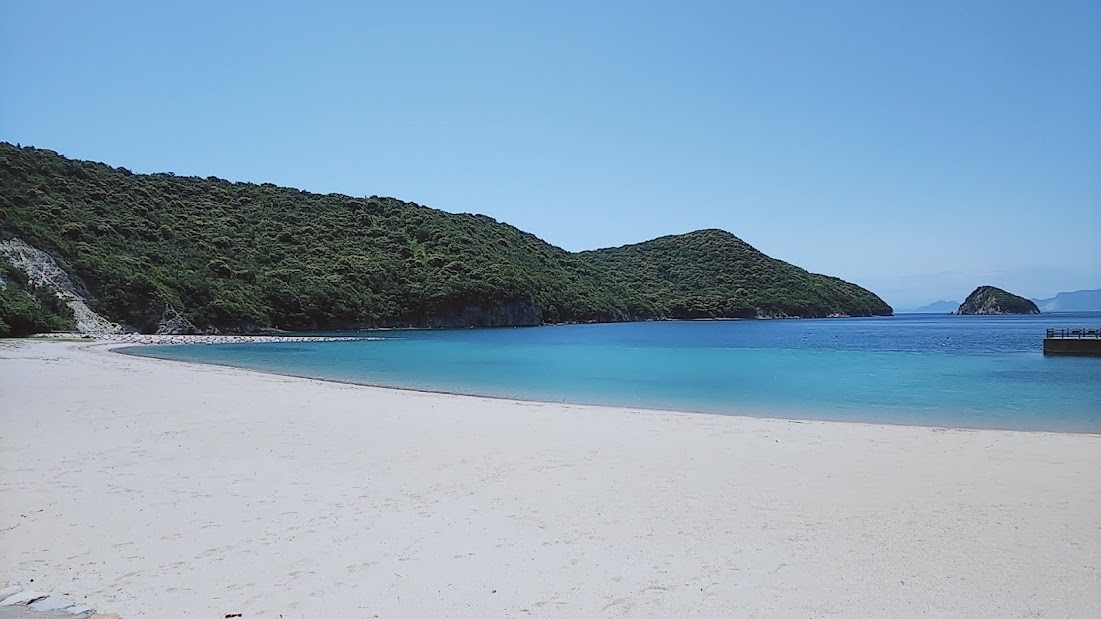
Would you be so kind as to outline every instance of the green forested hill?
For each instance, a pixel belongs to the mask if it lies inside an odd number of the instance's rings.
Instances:
[[[513,227],[480,215],[456,215],[389,198],[315,194],[287,188],[163,174],[141,175],[102,164],[67,159],[51,151],[0,143],[0,231],[48,252],[88,287],[94,306],[110,318],[145,330],[153,327],[168,303],[201,328],[242,329],[269,326],[291,329],[361,326],[520,324],[572,321],[607,321],[675,317],[751,315],[757,311],[812,316],[840,313],[859,315],[890,313],[890,308],[864,289],[768,258],[725,232],[707,231],[621,248],[572,254]]]
[[[876,295],[860,287],[836,278],[814,274],[790,264],[767,256],[728,232],[712,229],[656,239],[638,244],[581,253],[580,258],[597,268],[610,273],[613,281],[640,292],[664,314],[680,318],[752,316],[756,315],[825,316],[832,314],[865,315],[891,314],[892,309]]]

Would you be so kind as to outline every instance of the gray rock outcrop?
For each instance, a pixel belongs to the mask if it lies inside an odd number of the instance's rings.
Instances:
[[[159,335],[192,335],[200,333],[199,329],[176,310],[171,305],[166,303],[164,311],[155,329],[154,334]]]

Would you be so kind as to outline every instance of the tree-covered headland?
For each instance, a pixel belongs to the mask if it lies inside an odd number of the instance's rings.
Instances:
[[[93,308],[111,319],[144,331],[154,327],[168,304],[200,328],[246,331],[262,327],[305,329],[392,326],[497,325],[717,317],[862,315],[890,315],[892,309],[870,291],[835,278],[815,274],[765,255],[725,231],[705,230],[617,248],[571,253],[487,216],[449,213],[391,198],[317,194],[272,185],[160,174],[136,174],[100,163],[68,159],[48,150],[0,143],[0,235],[17,237],[47,252],[88,290]]]

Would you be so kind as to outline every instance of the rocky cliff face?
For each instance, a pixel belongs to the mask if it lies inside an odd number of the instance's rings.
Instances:
[[[18,238],[13,238],[6,240],[0,240],[0,254],[15,266],[27,274],[28,281],[33,285],[44,287],[72,309],[77,330],[82,333],[93,334],[114,334],[124,331],[121,326],[99,315],[88,306],[82,286],[76,284],[66,271],[61,268],[49,254],[31,246]]]
[[[1041,314],[1039,308],[1030,300],[992,286],[980,286],[968,296],[955,312],[959,315],[989,315],[1012,314]]]
[[[468,305],[430,317],[426,320],[427,326],[435,328],[444,327],[472,327],[536,326],[542,324],[542,310],[531,301],[517,301],[512,303],[496,305]]]

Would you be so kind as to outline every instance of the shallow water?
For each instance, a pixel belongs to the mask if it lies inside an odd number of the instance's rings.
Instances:
[[[1034,316],[991,316],[912,315],[861,319],[701,321],[558,326],[533,328],[370,332],[371,341],[317,343],[149,346],[126,349],[131,354],[236,366],[288,374],[368,384],[534,400],[783,417],[966,427],[1101,432],[1101,358],[1042,356],[1043,331],[1050,326],[1101,327],[1101,312]]]

